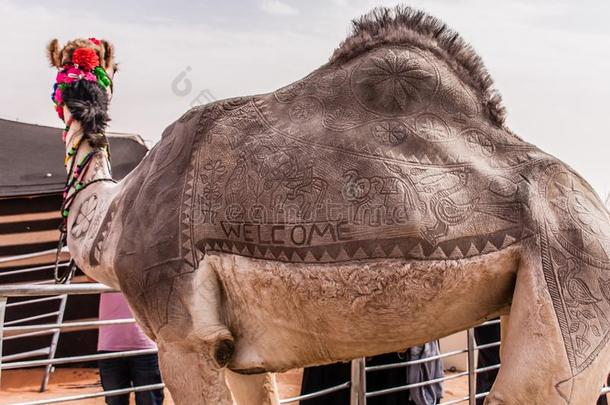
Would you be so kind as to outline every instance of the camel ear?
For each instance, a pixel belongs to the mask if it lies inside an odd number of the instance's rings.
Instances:
[[[106,69],[111,68],[116,71],[115,65],[114,58],[114,47],[109,41],[105,40],[101,40],[102,55],[101,55],[103,62],[103,67]]]
[[[59,68],[61,67],[61,51],[58,39],[53,39],[48,43],[47,48],[47,55],[49,59],[50,65]]]

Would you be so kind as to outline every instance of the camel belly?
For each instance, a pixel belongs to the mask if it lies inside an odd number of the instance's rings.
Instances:
[[[373,260],[335,264],[296,264],[259,260],[234,255],[220,254],[215,267],[225,295],[224,316],[236,340],[236,352],[228,367],[240,372],[280,371],[301,366],[334,362],[358,357],[403,350],[408,347],[438,338],[468,327],[507,311],[511,301],[519,258],[520,245],[516,244],[500,251],[467,259],[418,261],[393,259]]]

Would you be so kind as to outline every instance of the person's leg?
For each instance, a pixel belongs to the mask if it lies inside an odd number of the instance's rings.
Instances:
[[[596,405],[608,405],[607,395],[601,395],[598,399]],[[610,374],[607,378],[605,387],[606,386],[610,386]]]
[[[366,374],[366,392],[372,392],[395,387],[407,385],[407,372],[405,368],[395,368],[393,369],[381,370]],[[409,391],[398,392],[374,397],[367,399],[367,405],[408,405],[412,404]],[[390,364],[405,361],[398,353],[387,353],[366,358],[366,366],[377,366]]]
[[[125,358],[118,358],[116,359],[109,359],[99,360],[98,363],[102,387],[106,391],[127,388],[131,387],[131,383],[129,366]],[[124,395],[108,396],[104,398],[107,405],[129,405],[129,394],[122,394]]]
[[[350,363],[337,363],[327,365],[308,367],[304,369],[302,380],[301,395],[308,394],[320,390],[344,383],[350,380],[350,373],[351,367]],[[334,392],[324,396],[299,402],[302,405],[326,405],[349,404],[349,388],[343,390]]]
[[[134,387],[148,385],[157,384],[162,382],[161,376],[159,368],[158,357],[156,354],[151,354],[147,355],[143,355],[130,357],[128,361],[130,366],[131,379]],[[164,393],[162,389],[155,390],[145,391],[135,393],[136,401],[136,405],[159,405],[163,403],[164,397]]]
[[[474,328],[474,332],[477,345],[489,344],[500,341],[501,332],[499,324],[493,324]],[[495,346],[479,350],[477,364],[477,368],[482,368],[498,364],[500,364],[500,346]],[[496,378],[498,373],[498,369],[476,374],[476,394],[490,391]],[[485,398],[478,398],[476,402],[479,405],[483,405]]]

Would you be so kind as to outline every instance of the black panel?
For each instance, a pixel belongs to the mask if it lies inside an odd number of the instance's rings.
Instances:
[[[64,185],[66,174],[63,164],[65,151],[61,137],[61,129],[0,119],[0,186],[0,197],[55,193],[61,192]],[[120,136],[108,134],[115,178],[120,179],[130,172],[141,160],[145,155],[148,149],[133,135]]]

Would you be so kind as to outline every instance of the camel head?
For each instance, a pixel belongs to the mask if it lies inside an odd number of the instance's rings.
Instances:
[[[84,136],[93,148],[105,146],[107,140],[103,134],[109,120],[108,111],[108,106],[112,93],[112,79],[117,68],[114,58],[114,48],[112,44],[105,40],[78,38],[67,42],[62,48],[57,39],[51,40],[47,47],[47,51],[50,64],[58,69],[58,72],[52,96],[58,116],[65,122],[68,128],[73,119],[80,124]]]
[[[84,39],[78,38],[67,42],[62,48],[57,38],[52,40],[47,45],[48,56],[50,64],[60,70],[66,65],[70,65],[74,63],[73,57],[76,50],[80,48],[88,48],[94,50],[98,56],[99,64],[111,77],[117,70],[117,65],[114,59],[114,46],[106,40],[99,40],[95,38]]]

